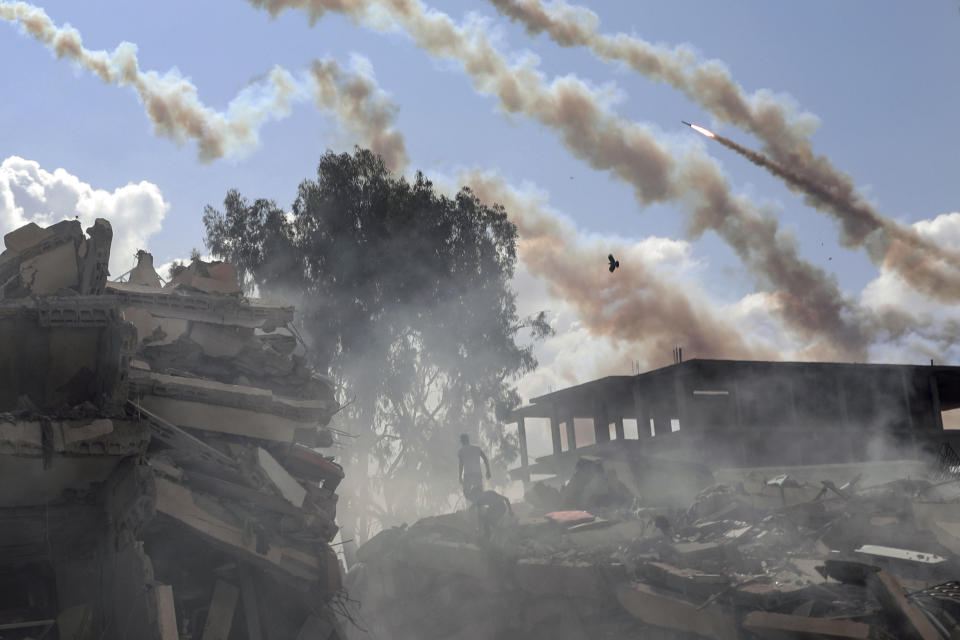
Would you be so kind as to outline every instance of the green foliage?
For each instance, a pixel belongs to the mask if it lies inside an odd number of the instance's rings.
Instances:
[[[485,206],[466,187],[451,198],[439,194],[420,172],[412,183],[387,171],[379,157],[360,148],[353,154],[326,153],[319,163],[316,180],[302,181],[289,216],[270,200],[249,201],[233,190],[226,195],[223,213],[209,206],[205,209],[206,243],[213,253],[235,263],[244,282],[267,296],[282,296],[297,303],[299,328],[309,346],[313,366],[330,372],[357,401],[345,412],[349,428],[360,436],[350,450],[360,468],[372,474],[372,491],[398,494],[425,509],[438,508],[460,489],[456,482],[456,440],[463,431],[482,438],[494,459],[504,464],[516,458],[515,438],[506,435],[494,415],[519,403],[511,382],[537,365],[530,346],[517,345],[518,334],[528,328],[536,340],[551,332],[543,315],[522,321],[517,315],[514,292],[509,288],[516,260],[516,229],[500,205]],[[369,453],[373,467],[364,463]]]

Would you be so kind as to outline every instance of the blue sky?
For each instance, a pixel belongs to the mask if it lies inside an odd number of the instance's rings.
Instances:
[[[802,109],[818,116],[822,125],[812,137],[813,148],[849,175],[880,212],[908,224],[960,210],[958,200],[960,73],[960,12],[954,0],[917,3],[851,1],[843,2],[589,2],[605,33],[625,32],[657,44],[694,46],[702,58],[721,60],[748,93],[762,88],[791,96]],[[58,26],[68,23],[81,32],[86,48],[113,50],[122,40],[137,44],[140,69],[163,72],[175,67],[195,84],[203,104],[221,111],[237,93],[279,64],[294,73],[307,68],[313,59],[328,56],[347,64],[354,53],[368,58],[378,83],[399,107],[396,126],[406,139],[412,167],[443,177],[468,167],[493,168],[512,183],[533,185],[548,196],[551,207],[571,220],[583,235],[638,243],[650,237],[681,240],[684,215],[679,202],[639,209],[630,188],[570,155],[554,132],[521,116],[503,117],[492,98],[478,95],[456,63],[435,61],[402,33],[379,33],[354,25],[341,16],[327,15],[312,26],[303,14],[290,10],[275,18],[243,1],[140,3],[98,0],[89,2],[53,1],[38,3]],[[180,146],[155,135],[133,88],[108,85],[87,70],[79,70],[9,24],[0,24],[0,58],[5,61],[0,107],[0,160],[17,155],[50,172],[59,167],[94,189],[112,190],[144,181],[156,185],[169,207],[160,230],[145,239],[158,264],[187,255],[192,247],[202,248],[201,214],[205,204],[219,205],[229,187],[288,206],[301,179],[313,176],[318,158],[326,149],[349,150],[355,141],[309,103],[296,104],[288,118],[262,126],[259,146],[243,158],[200,163],[193,142]],[[468,8],[487,22],[499,49],[511,58],[533,52],[547,78],[571,74],[617,93],[614,112],[650,126],[673,145],[702,145],[721,165],[736,190],[772,207],[782,225],[795,231],[804,259],[835,274],[842,290],[857,297],[881,276],[862,251],[838,248],[835,224],[762,170],[680,125],[680,118],[712,127],[712,117],[669,86],[652,83],[620,65],[605,64],[583,48],[562,49],[543,36],[533,38],[485,3],[432,2],[430,6],[462,21]],[[691,276],[720,306],[735,304],[754,291],[754,283],[731,250],[711,232],[684,249]],[[522,276],[516,285],[538,303],[556,306],[533,280]],[[747,146],[759,146],[748,134],[719,124],[715,130]],[[557,328],[576,330],[578,321],[572,310]],[[584,380],[602,367],[573,373]]]

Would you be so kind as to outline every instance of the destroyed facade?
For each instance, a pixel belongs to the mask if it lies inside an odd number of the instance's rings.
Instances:
[[[580,455],[624,459],[632,455],[653,455],[696,463],[710,462],[714,466],[744,467],[840,463],[917,453],[917,449],[937,450],[943,442],[960,443],[943,425],[942,413],[960,407],[960,367],[806,362],[766,362],[693,359],[634,376],[610,376],[533,398],[530,404],[513,411],[508,421],[516,424],[522,463],[511,474],[520,480],[534,474],[558,474],[567,479]],[[531,463],[527,454],[527,430],[541,426],[550,430],[553,452]],[[626,438],[625,423],[632,423],[632,434]],[[873,441],[878,444],[869,453],[864,444]]]
[[[717,640],[819,638],[945,640],[960,637],[960,462],[940,414],[960,406],[960,368],[818,363],[767,363],[694,360],[644,374],[606,378],[544,395],[511,415],[518,428],[521,465],[511,473],[524,482],[525,498],[487,536],[483,509],[475,507],[385,530],[361,547],[344,580],[348,591],[360,604],[351,609],[358,625],[347,629],[351,639],[442,640],[713,639]],[[537,425],[547,429],[554,453],[529,461],[526,437]]]
[[[333,443],[326,425],[339,407],[330,381],[310,371],[290,329],[294,308],[242,296],[232,264],[195,261],[164,286],[152,266],[152,256],[142,251],[126,282],[106,282],[112,232],[107,220],[98,219],[85,236],[78,221],[65,221],[43,229],[33,223],[7,234],[0,263],[0,533],[0,636],[7,638],[136,638],[141,639],[288,638],[328,640],[343,637],[331,607],[341,589],[341,567],[330,545],[336,533],[336,487],[344,475],[340,466],[317,450]]]

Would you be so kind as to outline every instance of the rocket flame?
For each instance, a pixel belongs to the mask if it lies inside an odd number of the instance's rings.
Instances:
[[[688,125],[696,131],[707,137],[711,138],[715,138],[716,136],[714,133],[707,129],[700,126],[693,124]]]

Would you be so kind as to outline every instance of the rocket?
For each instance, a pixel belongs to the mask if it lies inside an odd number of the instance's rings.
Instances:
[[[710,138],[714,138],[718,137],[711,131],[703,127],[681,120],[682,124],[686,125],[705,136]]]

